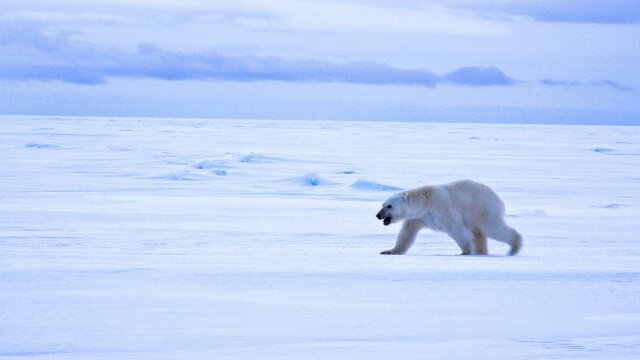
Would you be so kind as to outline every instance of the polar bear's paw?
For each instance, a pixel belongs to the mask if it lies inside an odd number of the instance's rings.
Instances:
[[[516,232],[511,243],[511,248],[509,254],[511,256],[516,255],[520,250],[522,246],[522,236],[518,233]]]
[[[385,255],[401,255],[402,253],[393,249],[389,249],[391,250],[386,250],[381,252],[380,254]]]

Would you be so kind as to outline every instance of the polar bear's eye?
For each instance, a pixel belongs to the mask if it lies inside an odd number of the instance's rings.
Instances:
[[[389,209],[393,207],[390,205],[388,205],[387,208],[389,208]]]

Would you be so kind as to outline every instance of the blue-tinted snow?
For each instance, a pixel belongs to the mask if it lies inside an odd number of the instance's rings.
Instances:
[[[639,127],[260,121],[166,119],[6,118],[0,124],[0,355],[7,359],[468,359],[570,358],[575,359],[635,359],[640,357],[640,224],[640,165],[637,156],[606,156],[640,153]],[[506,258],[506,246],[491,240],[489,257],[461,257],[455,243],[444,235],[424,231],[406,256],[382,256],[377,253],[393,245],[399,226],[383,227],[374,216],[389,191],[365,191],[351,184],[382,184],[404,189],[471,177],[493,187],[506,202],[509,222],[525,236],[521,255]],[[588,150],[596,148],[617,150],[613,154]],[[25,144],[56,145],[50,148]]]
[[[351,187],[358,190],[373,191],[397,191],[402,189],[396,187],[382,184],[362,179],[357,179],[351,186]]]

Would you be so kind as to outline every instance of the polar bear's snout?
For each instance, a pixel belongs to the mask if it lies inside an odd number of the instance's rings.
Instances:
[[[383,220],[383,224],[386,226],[390,224],[392,219],[391,215],[387,214],[387,213],[384,208],[378,212],[376,216],[378,220]]]

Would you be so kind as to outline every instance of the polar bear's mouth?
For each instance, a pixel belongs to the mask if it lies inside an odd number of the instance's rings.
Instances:
[[[387,226],[391,223],[392,217],[390,216],[388,216],[384,218],[383,223],[386,227]]]

